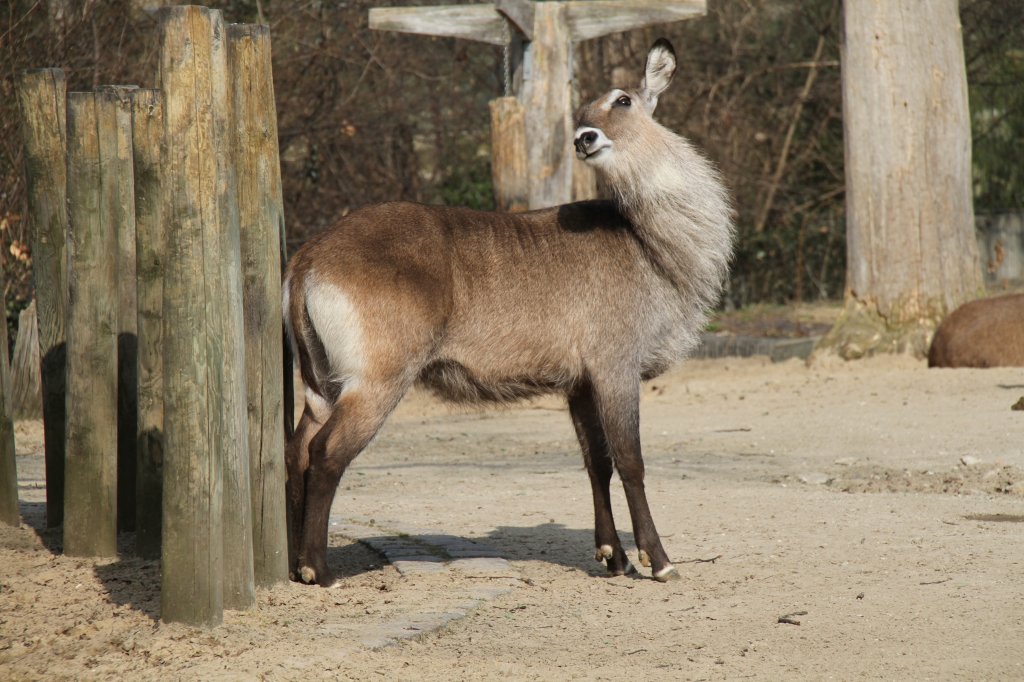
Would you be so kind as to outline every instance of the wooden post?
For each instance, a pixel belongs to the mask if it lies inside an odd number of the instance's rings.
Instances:
[[[253,529],[254,578],[258,586],[269,586],[287,579],[287,533],[285,499],[283,396],[283,369],[280,244],[284,228],[284,218],[271,61],[271,43],[269,27],[257,25],[229,25],[228,30],[233,129],[233,157],[237,178],[243,281],[250,487]]]
[[[565,8],[559,3],[536,3],[535,8],[534,38],[530,45],[531,75],[525,82],[522,97],[524,108],[533,114],[527,119],[526,131],[528,166],[528,175],[531,179],[529,197],[530,208],[541,208],[567,203],[572,197],[573,145],[573,130],[570,112],[572,107],[571,67],[572,43],[569,35]]]
[[[499,210],[512,212],[528,210],[529,206],[529,187],[527,167],[526,124],[524,110],[516,97],[503,97],[490,101],[491,128],[492,182],[496,205]]]
[[[138,429],[136,486],[136,552],[141,557],[155,559],[160,557],[162,488],[164,444],[163,391],[163,273],[166,262],[161,201],[161,176],[163,121],[163,110],[159,90],[136,90],[132,95],[133,169],[135,188],[137,318]]]
[[[41,415],[41,401],[39,339],[36,306],[34,299],[19,315],[18,328],[10,370],[12,391],[11,413],[14,417],[20,419],[38,419]]]
[[[17,527],[20,522],[16,466],[16,455],[11,404],[11,384],[8,363],[8,342],[6,328],[0,334],[0,522]],[[6,289],[1,272],[0,275],[0,303],[6,311],[6,304],[3,293]]]
[[[109,151],[117,135],[115,117],[101,117],[97,93],[70,93],[68,97],[68,186],[69,225],[68,254],[69,291],[67,329],[67,435],[64,537],[64,550],[68,555],[110,557],[116,556],[117,311],[117,228],[111,216],[113,178],[108,176],[104,151]]]
[[[132,146],[131,93],[138,88],[134,86],[103,86],[97,93],[102,119],[113,119],[116,126],[114,136],[100,141],[111,146],[103,155],[106,172],[104,177],[113,180],[110,218],[116,225],[118,237],[117,256],[118,289],[117,304],[118,334],[118,357],[117,502],[119,530],[130,531],[135,529],[136,499],[135,489],[138,397],[137,347],[136,258],[136,232]]]
[[[250,486],[249,436],[247,424],[247,396],[239,205],[233,140],[234,124],[231,77],[228,68],[229,40],[221,13],[213,10],[212,74],[217,171],[216,182],[217,207],[220,213],[220,229],[207,241],[205,277],[211,288],[208,300],[210,358],[216,358],[215,373],[222,388],[218,400],[220,404],[211,404],[210,422],[216,427],[214,443],[223,450],[224,479],[223,520],[224,564],[224,608],[247,609],[255,604],[252,512]]]
[[[65,393],[66,371],[65,322],[67,302],[67,283],[65,250],[67,235],[66,180],[66,87],[64,73],[58,69],[24,71],[21,77],[19,95],[26,163],[27,190],[33,261],[33,274],[38,320],[44,425],[47,513],[47,527],[60,526],[63,518],[65,450]]]
[[[215,179],[218,169],[212,74],[214,26],[220,22],[205,7],[170,7],[162,16],[160,56],[161,87],[164,98],[164,173],[161,188],[167,230],[164,293],[164,420],[165,438],[162,552],[161,620],[212,626],[223,622],[223,451],[216,445],[208,417],[211,400],[216,403],[221,386],[212,386],[217,359],[208,357],[210,325],[207,313],[207,290],[204,280],[204,238],[220,229]]]

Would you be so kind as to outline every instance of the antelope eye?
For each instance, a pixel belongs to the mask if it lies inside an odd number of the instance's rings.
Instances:
[[[621,106],[625,106],[627,107],[631,105],[631,100],[629,96],[623,95],[616,100],[616,104]]]

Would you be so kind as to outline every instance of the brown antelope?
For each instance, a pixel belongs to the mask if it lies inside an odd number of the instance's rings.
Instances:
[[[1024,294],[1011,294],[1002,296],[972,301],[960,306],[944,319],[937,329],[929,350],[928,367],[944,367],[948,368],[965,367],[985,368],[992,367],[1024,367]]]
[[[677,69],[672,46],[662,38],[647,56],[645,77],[637,90],[613,90],[577,112],[576,155],[595,169],[614,193],[614,201],[587,201],[514,215],[408,203],[390,203],[362,208],[302,245],[286,269],[284,295],[287,331],[306,386],[305,408],[287,449],[291,565],[297,579],[326,586],[334,581],[325,560],[329,511],[343,471],[370,441],[409,388],[418,381],[452,402],[503,402],[544,393],[565,394],[590,479],[594,499],[596,556],[614,576],[634,571],[617,536],[608,490],[614,465],[624,486],[640,560],[660,582],[679,577],[659,539],[645,493],[639,429],[640,382],[658,375],[695,346],[708,310],[718,300],[733,248],[732,208],[715,168],[685,140],[654,121],[651,114]]]

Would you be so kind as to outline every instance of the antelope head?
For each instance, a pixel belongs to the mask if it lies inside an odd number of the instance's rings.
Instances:
[[[644,79],[636,90],[614,89],[578,110],[574,144],[577,157],[589,164],[601,169],[607,168],[618,155],[640,160],[658,149],[651,146],[662,128],[651,118],[660,95],[669,86],[678,65],[672,45],[663,38],[655,42],[647,57]]]

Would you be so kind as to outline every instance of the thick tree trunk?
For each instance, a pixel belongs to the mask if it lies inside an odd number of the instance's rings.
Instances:
[[[980,292],[982,284],[975,234],[971,190],[971,142],[964,57],[957,0],[867,0],[843,4],[842,78],[845,137],[847,232],[847,310],[824,343],[844,357],[852,358],[879,352],[909,352],[923,357],[935,327],[945,314]]]

